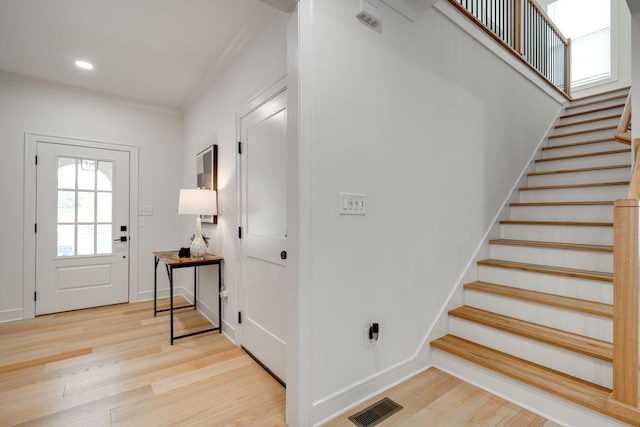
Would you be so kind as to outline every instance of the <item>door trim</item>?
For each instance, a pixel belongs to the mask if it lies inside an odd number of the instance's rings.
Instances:
[[[35,234],[36,212],[36,175],[37,171],[35,161],[37,142],[53,143],[127,152],[129,153],[129,204],[130,208],[129,219],[130,230],[129,267],[129,302],[138,301],[138,216],[134,213],[138,213],[138,147],[76,138],[63,137],[32,133],[26,132],[24,136],[24,168],[23,191],[23,210],[24,214],[23,231],[23,319],[35,317],[35,306],[34,295],[36,288],[36,238]]]
[[[267,88],[246,102],[239,108],[236,121],[236,128],[237,141],[242,141],[242,119],[244,118],[263,104],[287,90],[287,77],[285,75]],[[236,149],[236,167],[238,179],[237,184],[236,198],[237,214],[237,227],[242,226],[243,222],[242,192],[243,180],[242,158],[240,153]],[[242,241],[238,240],[238,259],[237,263],[238,289],[237,311],[241,311],[244,306],[244,290],[242,273],[243,263],[243,256]],[[235,332],[235,342],[242,344],[242,333],[240,325],[236,325]]]

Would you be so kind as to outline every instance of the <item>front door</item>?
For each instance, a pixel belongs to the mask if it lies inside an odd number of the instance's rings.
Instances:
[[[267,94],[263,102],[240,118],[241,143],[242,215],[242,287],[240,337],[241,345],[271,371],[281,382],[285,382],[286,354],[286,287],[285,278],[287,238],[286,221],[286,151],[287,101],[285,88],[281,88],[273,94]]]
[[[92,148],[68,144],[37,141],[36,212],[36,315],[120,303],[128,301],[129,245],[128,241],[129,207],[129,152]]]

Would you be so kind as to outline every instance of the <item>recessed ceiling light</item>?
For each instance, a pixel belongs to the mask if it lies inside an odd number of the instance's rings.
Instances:
[[[78,60],[74,62],[76,66],[83,69],[90,70],[94,68],[93,64],[90,63],[86,61],[80,60]]]

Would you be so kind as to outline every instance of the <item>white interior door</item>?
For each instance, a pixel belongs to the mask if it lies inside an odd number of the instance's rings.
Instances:
[[[242,292],[240,338],[242,346],[247,350],[283,382],[285,382],[286,354],[286,288],[285,279],[286,257],[286,124],[287,120],[286,101],[286,91],[281,89],[280,93],[263,103],[239,120],[242,146],[241,160],[242,180]]]
[[[129,152],[52,143],[38,141],[37,145],[36,214],[36,315],[127,302],[129,285],[128,275],[129,269]]]

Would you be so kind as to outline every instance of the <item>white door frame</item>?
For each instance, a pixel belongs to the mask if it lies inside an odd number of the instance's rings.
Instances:
[[[36,215],[36,176],[37,170],[35,162],[37,141],[102,149],[124,151],[129,153],[130,162],[129,169],[130,176],[129,203],[130,208],[129,223],[130,227],[129,280],[129,302],[137,302],[138,292],[138,162],[138,147],[74,138],[61,137],[32,133],[25,133],[24,146],[24,177],[23,200],[24,215],[23,230],[23,319],[35,317],[35,306],[34,295],[36,288],[36,237],[35,233]]]
[[[285,76],[241,106],[238,112],[236,121],[237,131],[237,141],[241,141],[242,132],[241,125],[242,119],[269,100],[275,97],[287,89],[287,78]],[[242,218],[243,214],[242,197],[243,199],[242,189],[244,184],[242,180],[243,171],[241,154],[236,151],[236,167],[238,179],[236,195],[237,211],[237,223],[240,227],[243,223]],[[244,293],[242,271],[242,261],[243,257],[242,242],[238,241],[238,262],[237,266],[238,282],[238,306],[236,311],[240,311],[244,305]],[[242,333],[239,324],[235,332],[235,338],[237,342],[242,343]]]

